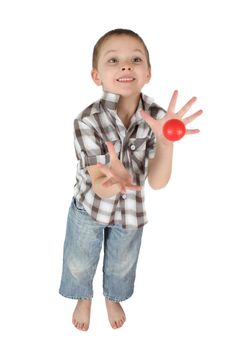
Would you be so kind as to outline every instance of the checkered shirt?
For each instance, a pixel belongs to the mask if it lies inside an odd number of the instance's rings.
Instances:
[[[162,118],[165,114],[165,110],[160,107],[149,97],[141,93],[141,96],[137,110],[130,120],[130,124],[127,130],[117,113],[117,104],[120,96],[115,94],[104,91],[101,99],[93,103],[78,115],[74,122],[74,143],[77,160],[77,164],[76,183],[74,187],[74,196],[82,205],[90,216],[98,222],[105,224],[121,224],[124,229],[136,229],[143,226],[148,222],[145,209],[144,198],[144,187],[139,191],[127,189],[126,194],[117,194],[109,198],[100,198],[93,190],[91,178],[86,167],[99,163],[104,164],[110,164],[110,158],[105,141],[111,141],[120,160],[133,178],[133,182],[138,185],[143,186],[148,175],[148,159],[152,159],[155,154],[155,146],[156,140],[154,134],[149,126],[140,115],[140,110],[143,109],[156,119]]]

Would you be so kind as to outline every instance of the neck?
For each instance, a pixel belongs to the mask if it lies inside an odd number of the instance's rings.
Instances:
[[[131,96],[126,97],[120,96],[120,98],[117,105],[117,113],[120,118],[124,124],[128,126],[131,118],[135,112],[137,108],[140,98],[140,93],[139,95]]]

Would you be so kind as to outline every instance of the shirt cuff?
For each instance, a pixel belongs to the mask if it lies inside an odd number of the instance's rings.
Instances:
[[[155,155],[155,149],[150,149],[148,152],[148,159],[153,159]]]
[[[91,156],[87,156],[82,154],[81,158],[78,162],[79,169],[83,169],[88,166],[96,165],[97,163],[104,164],[104,165],[109,163],[110,161],[110,156],[108,152],[107,154],[103,155]]]

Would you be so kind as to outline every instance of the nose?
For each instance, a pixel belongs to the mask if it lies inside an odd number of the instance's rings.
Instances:
[[[124,64],[121,68],[122,71],[132,71],[132,66],[129,64]]]
[[[121,70],[124,71],[128,70],[131,71],[133,69],[130,67],[122,67]]]

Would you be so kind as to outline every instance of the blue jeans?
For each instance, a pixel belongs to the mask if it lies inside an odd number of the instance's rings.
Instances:
[[[143,228],[126,230],[120,225],[110,225],[102,224],[93,219],[86,211],[80,203],[73,198],[68,214],[66,236],[64,244],[63,263],[63,269],[59,293],[65,297],[75,299],[91,299],[93,296],[93,280],[99,259],[103,241],[104,241],[103,283],[103,293],[105,297],[115,302],[122,301],[128,298],[133,294],[136,269],[141,242]]]

